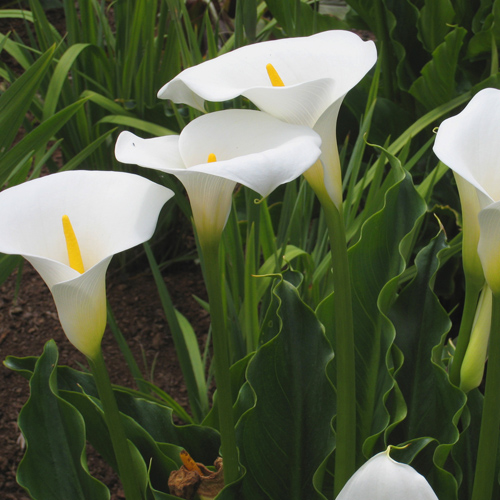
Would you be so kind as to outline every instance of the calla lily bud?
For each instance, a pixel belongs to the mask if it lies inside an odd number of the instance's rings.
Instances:
[[[241,95],[247,97],[260,109],[286,122],[309,126],[323,138],[321,163],[304,174],[315,190],[326,191],[338,208],[342,200],[342,184],[336,137],[336,124],[340,106],[344,97],[366,74],[375,63],[377,57],[375,44],[371,41],[365,42],[353,32],[333,30],[311,36],[277,40],[248,45],[183,71],[160,90],[157,97],[180,103],[185,103],[203,111],[205,100],[218,102],[228,100]]]
[[[92,358],[100,351],[100,346],[106,323],[105,273],[113,255],[144,242],[152,236],[160,210],[167,200],[173,196],[173,192],[140,176],[118,172],[90,171],[70,171],[50,175],[21,184],[0,193],[0,252],[23,255],[42,276],[53,295],[62,327],[70,342],[85,355]]]
[[[114,153],[119,161],[156,169],[175,175],[183,183],[189,197],[200,242],[219,239],[228,217],[231,207],[232,194],[237,182],[254,190],[264,197],[271,193],[276,187],[297,178],[317,160],[320,154],[321,138],[308,127],[288,124],[262,112],[247,110],[226,110],[201,116],[188,124],[178,137],[174,135],[149,139],[142,139],[129,132],[123,132],[118,138]]]
[[[487,283],[495,296],[500,296],[500,202],[496,202],[481,211],[479,215],[480,235],[478,250]]]
[[[460,371],[460,387],[464,392],[468,392],[473,389],[479,386],[483,378],[488,348],[491,325],[492,303],[492,293],[490,288],[486,285],[483,289],[478,304],[470,338],[466,353]]]
[[[389,457],[390,446],[385,452],[379,453],[366,462],[348,481],[336,499],[337,500],[439,500],[425,478],[409,465],[397,462]]]

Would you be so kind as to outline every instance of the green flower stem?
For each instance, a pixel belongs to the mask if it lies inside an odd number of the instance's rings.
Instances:
[[[221,450],[223,458],[225,483],[228,484],[237,480],[239,476],[238,457],[233,416],[233,404],[231,390],[230,367],[228,344],[228,338],[225,324],[219,256],[219,245],[220,239],[213,239],[203,242],[200,237],[200,244],[203,254],[205,266],[205,277],[210,307],[214,356],[215,374],[220,432],[221,438]]]
[[[127,500],[143,500],[143,495],[138,480],[139,476],[136,471],[133,462],[129,446],[119,411],[113,392],[108,372],[105,365],[101,350],[92,358],[87,357],[94,378],[104,411],[105,419],[110,435],[118,468],[118,473],[122,482],[125,495]]]
[[[457,388],[460,384],[460,372],[469,342],[478,302],[478,299],[481,288],[478,287],[466,281],[466,290],[464,308],[462,316],[458,338],[454,355],[450,370],[450,380]]]
[[[337,397],[335,474],[334,496],[336,497],[345,484],[355,471],[356,459],[356,399],[355,376],[355,353],[351,288],[345,228],[342,213],[333,203],[330,199],[322,196],[320,201],[325,212],[331,248],[333,267],[335,330],[335,355],[337,367],[336,383]]]
[[[493,300],[491,330],[485,392],[482,416],[478,451],[472,496],[471,500],[483,500],[492,498],[493,486],[496,479],[495,470],[498,448],[500,421],[500,295],[493,294]]]

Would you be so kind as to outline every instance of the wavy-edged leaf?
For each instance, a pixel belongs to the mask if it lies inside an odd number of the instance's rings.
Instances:
[[[475,58],[482,54],[490,54],[492,50],[492,44],[496,42],[497,46],[500,42],[500,0],[494,0],[492,6],[485,3],[484,7],[477,9],[474,17],[473,26],[477,23],[480,27],[480,28],[471,39],[467,47],[467,58]],[[491,8],[491,11],[485,17],[485,11],[488,12]]]
[[[33,499],[40,500],[66,500],[109,499],[109,491],[104,485],[90,475],[86,466],[85,451],[85,424],[77,409],[60,397],[57,385],[57,372],[56,368],[58,356],[56,344],[49,340],[35,366],[30,382],[31,395],[21,412],[19,418],[19,424],[27,443],[26,452],[18,468],[18,482],[29,491]]]
[[[404,442],[425,438],[436,441],[428,451],[434,450],[432,459],[436,470],[423,471],[439,497],[450,499],[457,497],[457,484],[452,475],[443,468],[451,448],[459,440],[459,432],[457,422],[466,402],[465,394],[450,383],[441,360],[442,344],[451,325],[448,315],[442,307],[432,289],[436,273],[440,265],[439,252],[447,247],[444,234],[442,231],[417,255],[416,262],[417,273],[413,280],[404,288],[391,308],[389,316],[397,331],[395,342],[404,357],[403,365],[396,375],[396,380],[408,407],[407,417],[393,430],[390,436],[391,441]]]
[[[424,6],[420,11],[418,22],[418,29],[419,37],[427,51],[431,52],[435,50],[450,30],[450,26],[454,20],[455,12],[451,0],[426,0]]]
[[[409,91],[416,99],[424,105],[427,110],[431,110],[449,101],[455,97],[456,93],[456,75],[459,55],[462,47],[464,38],[467,32],[464,28],[457,27],[446,36],[444,40],[432,53],[432,59],[422,68],[421,75],[412,85]]]
[[[396,295],[399,277],[404,270],[412,247],[417,222],[425,213],[426,205],[416,191],[410,177],[402,168],[399,160],[386,152],[393,169],[389,175],[392,182],[385,195],[383,207],[363,224],[360,240],[348,252],[352,286],[353,310],[356,353],[356,384],[358,416],[358,426],[357,440],[366,457],[371,456],[376,448],[382,448],[381,435],[391,420],[386,401],[394,386],[392,374],[393,364],[390,353],[395,334],[394,328],[386,315]],[[328,337],[334,345],[335,339],[333,309],[334,293],[319,305],[318,316],[325,326]],[[358,455],[358,464],[364,459]]]
[[[279,305],[276,321],[281,327],[279,333],[256,352],[248,367],[247,378],[256,399],[255,405],[242,416],[237,427],[237,437],[241,461],[247,472],[241,481],[221,494],[221,499],[256,500],[324,499],[325,497],[313,486],[313,476],[333,448],[333,435],[330,425],[334,411],[334,392],[326,373],[326,366],[332,360],[333,352],[313,311],[302,302],[295,287],[283,279],[274,287],[273,294]]]

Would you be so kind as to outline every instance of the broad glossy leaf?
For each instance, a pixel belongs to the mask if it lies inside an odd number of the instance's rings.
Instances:
[[[472,37],[467,47],[467,57],[474,58],[482,54],[490,54],[492,50],[492,44],[494,43],[498,44],[500,41],[500,0],[494,0],[492,5],[486,5],[482,8],[477,9],[474,19],[474,24],[478,24],[480,26],[480,30]],[[485,11],[492,9],[485,17]]]
[[[256,500],[325,499],[313,486],[313,476],[333,448],[333,435],[330,425],[334,411],[334,392],[326,373],[326,368],[333,355],[331,347],[324,335],[322,327],[312,311],[301,300],[295,287],[283,279],[274,288],[274,299],[278,301],[279,307],[276,320],[281,326],[279,333],[258,350],[248,366],[247,378],[255,397],[255,405],[243,415],[237,427],[237,437],[241,462],[247,471],[241,482],[223,493],[220,499]]]
[[[456,498],[457,485],[450,473],[443,470],[444,465],[451,447],[458,441],[459,433],[457,422],[466,401],[464,393],[450,384],[441,359],[442,344],[451,324],[447,314],[440,304],[432,289],[435,276],[440,264],[439,252],[446,247],[445,235],[440,233],[417,255],[416,262],[417,274],[410,284],[401,292],[389,312],[389,316],[397,331],[395,342],[405,358],[403,365],[396,375],[396,380],[408,407],[407,416],[390,435],[391,442],[405,442],[426,437],[436,441],[429,451],[435,449],[432,458],[436,471],[429,470],[426,475],[437,494],[444,498]]]
[[[216,456],[219,446],[219,434],[211,428],[194,425],[177,426],[172,421],[172,410],[153,397],[117,386],[113,387],[120,411],[140,424],[143,428],[156,442],[167,443],[187,449],[197,461],[212,463]],[[80,410],[84,417],[92,421],[93,431],[97,439],[106,440],[104,428],[99,406],[94,403],[99,397],[91,374],[81,372],[65,366],[58,366],[57,371],[57,382],[62,397],[73,402]],[[16,358],[10,355],[3,364],[29,379],[37,362],[37,357]],[[106,453],[106,444],[102,452]]]
[[[31,396],[19,415],[19,425],[26,439],[27,448],[18,470],[18,482],[28,490],[35,500],[66,500],[109,499],[109,491],[105,486],[90,475],[86,466],[85,451],[85,427],[83,419],[77,410],[59,396],[56,367],[58,356],[56,345],[52,340],[45,345],[44,352],[37,362],[30,383]]]
[[[420,15],[418,21],[418,27],[419,37],[426,49],[430,52],[434,51],[450,30],[450,26],[453,22],[455,13],[451,0],[426,0],[424,6],[420,11]]]
[[[412,85],[409,92],[429,110],[433,109],[451,100],[456,94],[456,75],[458,64],[458,60],[464,37],[467,33],[465,29],[457,27],[445,37],[444,41],[432,52],[432,60],[425,65],[421,72],[421,75]]]

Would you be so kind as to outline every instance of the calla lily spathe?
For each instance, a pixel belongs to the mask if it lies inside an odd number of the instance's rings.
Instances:
[[[305,175],[315,189],[325,189],[338,208],[342,200],[341,176],[336,139],[336,122],[341,103],[346,93],[360,81],[374,64],[377,58],[375,45],[372,41],[364,42],[355,33],[337,30],[321,33],[308,37],[286,39],[259,43],[241,48],[183,71],[159,91],[158,97],[180,103],[185,103],[203,111],[205,101],[225,101],[241,95],[247,97],[262,110],[286,122],[309,126],[319,133],[323,141],[321,161],[324,169],[315,167]],[[268,64],[272,65],[283,82],[284,86],[273,86],[266,68]]]
[[[461,113],[444,121],[439,127],[434,146],[434,152],[442,162],[452,169],[457,179],[462,204],[464,241],[463,256],[465,269],[479,285],[484,281],[482,270],[477,254],[477,247],[479,239],[479,228],[478,215],[480,210],[495,202],[500,200],[500,172],[498,161],[500,157],[500,142],[497,137],[500,129],[500,90],[488,88],[475,95]]]
[[[348,481],[335,500],[437,500],[438,498],[425,478],[409,465],[394,461],[389,455],[390,446],[387,451],[379,453],[366,462]]]
[[[498,159],[500,155],[500,143],[498,139],[498,131],[500,127],[500,90],[489,88],[477,93],[461,113],[444,121],[439,127],[433,150],[440,160],[453,170],[459,190],[462,208],[463,241],[462,250],[464,271],[468,282],[479,292],[484,283],[486,268],[490,277],[486,277],[488,284],[493,281],[497,257],[494,253],[494,235],[483,234],[480,227],[481,211],[500,201],[500,171],[498,167]],[[460,378],[460,385],[464,390],[473,388],[480,378],[479,374],[484,368],[490,331],[486,319],[475,323],[473,337],[468,341]],[[480,300],[476,317],[486,318],[491,316],[491,300]],[[488,212],[484,224],[490,227],[496,216],[494,212]],[[481,249],[482,257],[478,251],[478,244]],[[483,295],[489,293],[483,290]],[[460,345],[460,337],[457,349]]]
[[[30,262],[43,278],[53,295],[62,327],[70,342],[86,356],[94,357],[99,350],[106,323],[105,273],[113,255],[148,240],[153,234],[160,210],[167,200],[173,196],[172,191],[137,175],[115,172],[91,171],[71,171],[51,175],[24,183],[0,193],[0,252],[11,254],[20,254]],[[84,270],[82,274],[70,266],[62,222],[64,214],[69,217],[79,244]]]
[[[116,157],[119,161],[156,169],[176,175],[185,187],[189,197],[198,234],[202,240],[219,239],[231,208],[232,193],[237,182],[255,190],[264,197],[271,193],[278,185],[288,182],[299,176],[316,161],[320,154],[321,139],[310,128],[288,124],[262,112],[247,110],[227,110],[204,115],[190,122],[178,136],[173,135],[149,139],[142,139],[129,132],[123,132],[118,138],[115,149]],[[211,154],[216,161],[208,161]]]

